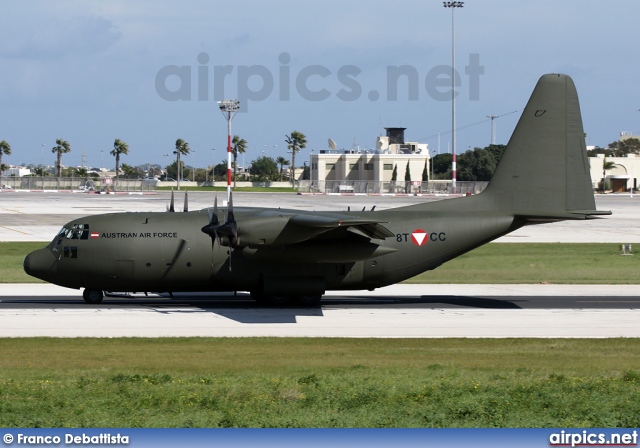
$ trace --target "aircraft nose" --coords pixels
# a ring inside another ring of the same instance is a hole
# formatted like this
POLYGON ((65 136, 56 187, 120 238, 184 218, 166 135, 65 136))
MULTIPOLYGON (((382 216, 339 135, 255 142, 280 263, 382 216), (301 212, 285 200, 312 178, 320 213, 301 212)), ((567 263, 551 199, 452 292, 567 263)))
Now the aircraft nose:
POLYGON ((48 249, 39 249, 27 255, 24 260, 23 265, 24 271, 29 275, 46 281, 56 261, 55 255, 48 249))

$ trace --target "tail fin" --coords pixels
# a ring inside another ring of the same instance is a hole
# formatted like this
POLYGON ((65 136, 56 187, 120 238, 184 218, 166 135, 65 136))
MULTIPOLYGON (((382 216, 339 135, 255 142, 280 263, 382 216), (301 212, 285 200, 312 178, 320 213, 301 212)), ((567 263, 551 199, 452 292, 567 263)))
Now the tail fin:
POLYGON ((514 131, 503 156, 487 188, 481 195, 484 203, 494 209, 513 211, 517 215, 530 220, 563 219, 585 219, 595 215, 611 214, 608 212, 596 211, 580 109, 575 85, 569 76, 560 74, 547 74, 540 78, 514 131))

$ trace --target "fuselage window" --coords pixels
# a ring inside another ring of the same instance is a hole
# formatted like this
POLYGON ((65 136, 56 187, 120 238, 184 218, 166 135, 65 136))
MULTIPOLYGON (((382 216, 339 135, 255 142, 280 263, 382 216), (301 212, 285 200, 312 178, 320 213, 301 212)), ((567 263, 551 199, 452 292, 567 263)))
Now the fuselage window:
POLYGON ((63 254, 64 258, 77 258, 77 254, 78 250, 77 251, 77 246, 64 246, 63 250, 63 254))

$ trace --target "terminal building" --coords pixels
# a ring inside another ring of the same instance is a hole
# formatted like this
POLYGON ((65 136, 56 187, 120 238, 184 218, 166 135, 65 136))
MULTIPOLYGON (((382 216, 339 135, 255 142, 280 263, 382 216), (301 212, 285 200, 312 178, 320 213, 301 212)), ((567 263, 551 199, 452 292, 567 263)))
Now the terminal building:
POLYGON ((421 181, 424 170, 430 171, 430 157, 427 144, 415 142, 406 142, 404 136, 405 128, 390 127, 385 129, 386 135, 377 137, 376 149, 337 149, 333 141, 329 140, 330 149, 320 150, 318 154, 311 154, 310 180, 318 185, 320 190, 326 190, 323 186, 326 182, 341 182, 346 186, 355 181, 376 183, 392 181, 393 172, 395 167, 397 174, 395 179, 399 182, 404 182, 408 163, 410 176, 412 181, 421 181))

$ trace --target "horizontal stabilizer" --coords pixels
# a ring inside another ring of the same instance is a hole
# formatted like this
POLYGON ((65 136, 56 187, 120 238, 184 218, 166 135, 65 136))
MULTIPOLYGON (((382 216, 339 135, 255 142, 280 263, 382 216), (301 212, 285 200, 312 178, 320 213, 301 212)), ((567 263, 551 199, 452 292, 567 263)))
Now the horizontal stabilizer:
POLYGON ((567 220, 578 220, 597 219, 598 216, 607 216, 612 214, 611 211, 589 210, 570 210, 572 211, 554 213, 544 212, 520 214, 516 215, 517 218, 523 219, 531 223, 553 222, 567 220))

